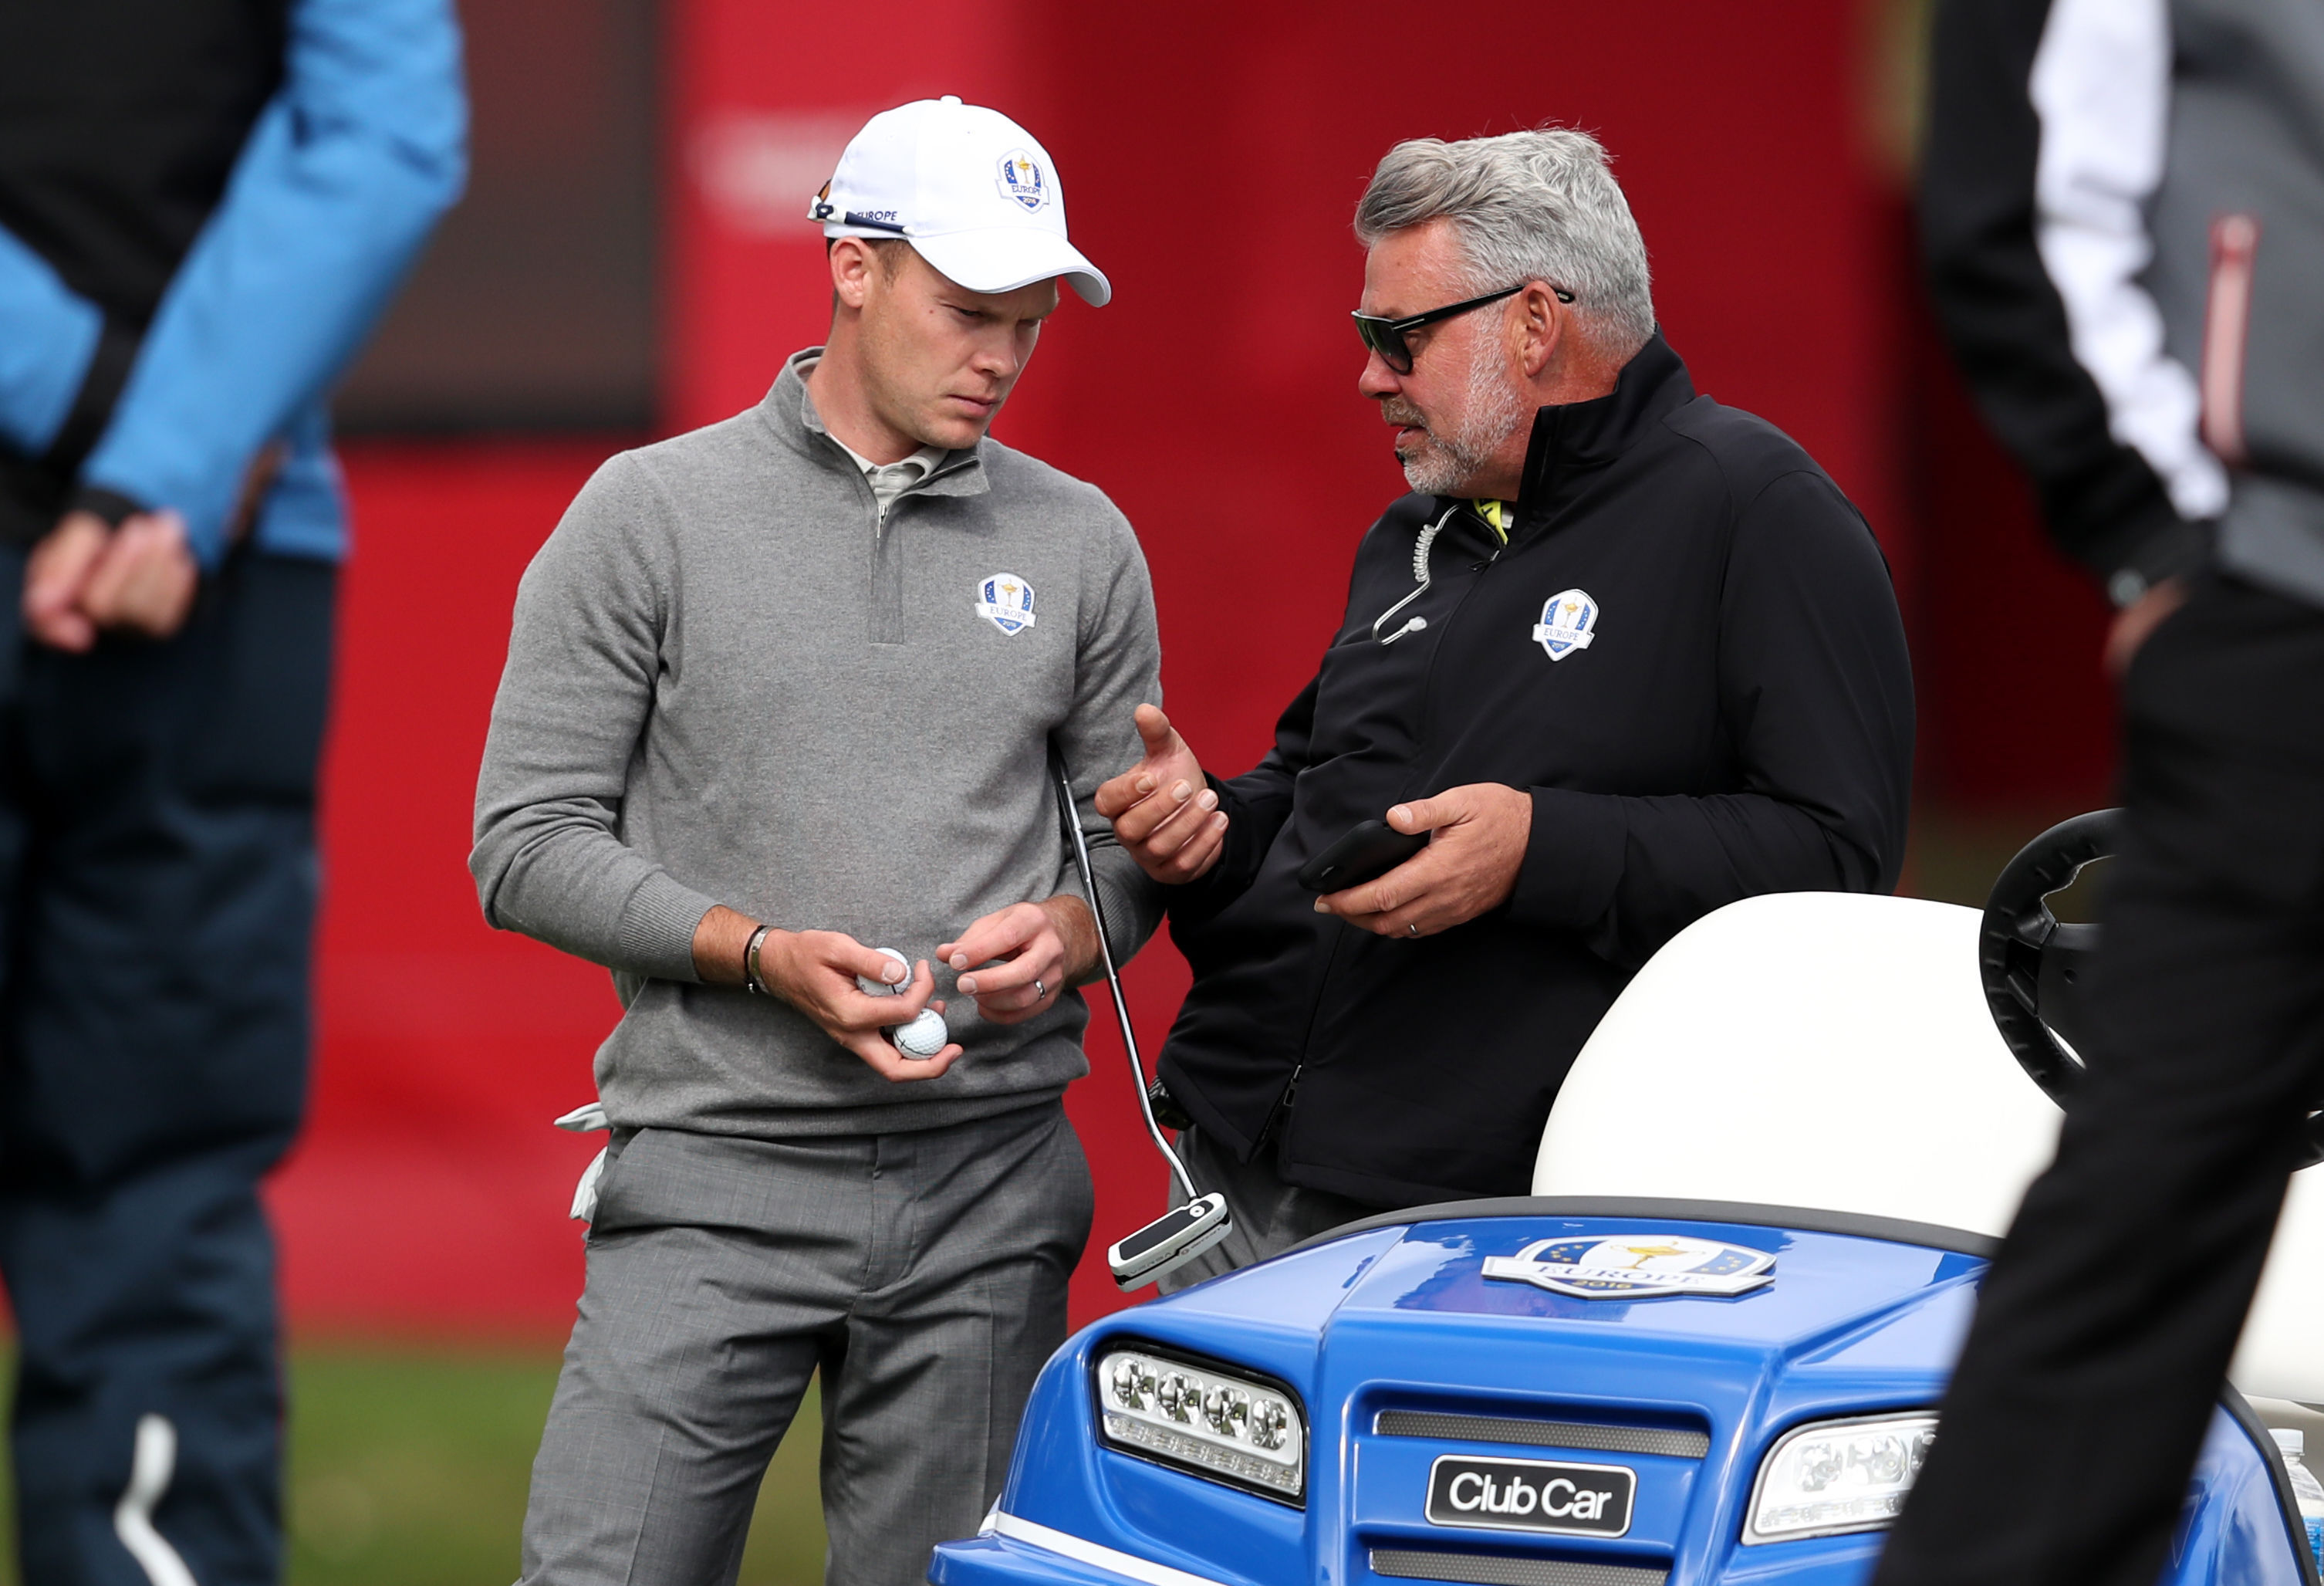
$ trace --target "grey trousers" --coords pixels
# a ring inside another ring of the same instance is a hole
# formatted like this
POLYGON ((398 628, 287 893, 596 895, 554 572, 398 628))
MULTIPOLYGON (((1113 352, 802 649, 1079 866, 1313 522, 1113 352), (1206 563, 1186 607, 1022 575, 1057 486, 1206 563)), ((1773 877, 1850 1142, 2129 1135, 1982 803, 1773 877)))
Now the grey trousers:
POLYGON ((657 1130, 631 1135, 608 1164, 588 1244, 586 1284, 533 1471, 522 1548, 523 1586, 727 1586, 735 1580, 759 1485, 815 1371, 823 1371, 822 1483, 831 1586, 918 1586, 936 1541, 973 1535, 1001 1488, 1033 1379, 1066 1335, 1066 1286, 1091 1226, 1092 1195, 1085 1158, 1059 1103, 927 1131, 773 1142, 657 1130))
MULTIPOLYGON (((1277 1174, 1273 1148, 1265 1146, 1247 1165, 1205 1140, 1195 1127, 1180 1133, 1176 1146, 1199 1192, 1223 1194, 1231 1213, 1231 1231, 1218 1245, 1157 1280, 1158 1292, 1169 1294, 1282 1252, 1313 1236, 1383 1210, 1325 1192, 1286 1183, 1277 1174)), ((1171 1179, 1171 1205, 1183 1204, 1186 1198, 1171 1179)))

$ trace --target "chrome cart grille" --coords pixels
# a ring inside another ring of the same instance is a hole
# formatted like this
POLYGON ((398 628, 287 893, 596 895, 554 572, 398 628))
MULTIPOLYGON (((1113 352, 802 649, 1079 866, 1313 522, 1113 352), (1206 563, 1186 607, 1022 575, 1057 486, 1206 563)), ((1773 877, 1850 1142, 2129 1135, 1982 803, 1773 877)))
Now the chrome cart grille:
MULTIPOLYGON (((1657 1427, 1394 1409, 1379 1411, 1373 1428, 1378 1435, 1502 1443, 1702 1459, 1709 1451, 1710 1438, 1703 1432, 1657 1427)), ((1445 1577, 1465 1581, 1472 1577, 1445 1577)))
POLYGON ((1563 1559, 1521 1557, 1385 1548, 1370 1551, 1371 1572, 1384 1577, 1468 1583, 1477 1586, 1665 1586, 1669 1572, 1659 1568, 1582 1562, 1563 1559))

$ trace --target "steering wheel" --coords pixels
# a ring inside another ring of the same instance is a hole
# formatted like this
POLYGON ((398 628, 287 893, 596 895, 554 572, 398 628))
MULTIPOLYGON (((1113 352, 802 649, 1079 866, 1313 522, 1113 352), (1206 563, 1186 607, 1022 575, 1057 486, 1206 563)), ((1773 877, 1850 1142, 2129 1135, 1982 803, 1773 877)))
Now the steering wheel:
MULTIPOLYGON (((2061 923, 2048 906, 2049 896, 2070 886, 2086 865, 2118 853, 2124 828, 2124 811, 2109 808, 2072 817, 2035 836, 2004 867, 1988 897, 1981 925, 1978 957, 1983 987, 1995 1023, 2010 1050, 2028 1074, 2053 1100, 2065 1107, 2083 1077, 2084 1067, 2074 1048, 2081 1044, 2089 1019, 2084 990, 2102 935, 2098 925, 2061 923)), ((2324 1160, 2324 1113, 2309 1118, 2302 1167, 2324 1160)))
POLYGON ((2048 906, 2049 896, 2070 885, 2084 867, 2117 851, 2123 825, 2123 811, 2110 808, 2073 816, 2034 837, 2006 863, 1989 893, 1978 940, 1982 983, 1993 1018, 2006 1045, 2032 1078, 2062 1107, 2082 1076, 2082 1065, 2072 1049, 2085 1017, 2080 992, 2099 942, 2098 926, 2061 923, 2048 906))

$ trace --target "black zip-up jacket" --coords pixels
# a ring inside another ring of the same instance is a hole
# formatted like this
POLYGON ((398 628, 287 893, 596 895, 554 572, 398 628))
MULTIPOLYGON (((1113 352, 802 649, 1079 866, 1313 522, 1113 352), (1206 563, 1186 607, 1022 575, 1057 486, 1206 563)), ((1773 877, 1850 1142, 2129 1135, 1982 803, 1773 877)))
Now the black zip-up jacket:
MULTIPOLYGON (((1794 890, 1889 890, 1904 847, 1914 717, 1906 647, 1886 567, 1865 521, 1803 449, 1764 420, 1697 395, 1683 364, 1658 335, 1630 362, 1609 397, 1538 411, 1508 548, 1464 504, 1413 495, 1397 502, 1358 549, 1345 620, 1314 679, 1279 718, 1275 748, 1250 774, 1217 784, 1231 821, 1226 851, 1208 876, 1169 892, 1171 928, 1195 976, 1160 1060, 1166 1084, 1203 1130, 1246 1160, 1264 1143, 1286 1180, 1385 1206, 1526 1192, 1550 1104, 1574 1056, 1632 972, 1687 923, 1743 896, 1794 890), (1403 801, 1481 781, 1531 790, 1531 839, 1510 900, 1477 920, 1419 940, 1388 940, 1317 913, 1295 872, 1346 829, 1403 801), (1372 634, 1375 617, 1413 591, 1416 538, 1450 512, 1431 553, 1432 586, 1380 630, 1425 615, 1427 625, 1384 646, 1372 634), (1587 645, 1536 637, 1547 604, 1579 591, 1593 609, 1587 645)), ((1802 974, 1815 973, 1814 944, 1802 943, 1802 974)))

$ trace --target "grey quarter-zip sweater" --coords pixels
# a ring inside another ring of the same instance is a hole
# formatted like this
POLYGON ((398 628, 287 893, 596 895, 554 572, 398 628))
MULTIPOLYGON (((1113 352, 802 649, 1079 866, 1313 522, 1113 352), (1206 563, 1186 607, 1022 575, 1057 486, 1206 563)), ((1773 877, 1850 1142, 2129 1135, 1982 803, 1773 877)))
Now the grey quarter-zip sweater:
POLYGON ((862 472, 820 423, 802 373, 821 349, 793 357, 763 402, 733 419, 609 459, 587 484, 524 574, 479 778, 471 866, 487 919, 611 968, 626 1011, 595 1059, 600 1096, 615 1128, 662 1127, 770 1139, 932 1128, 1041 1102, 1085 1072, 1083 1000, 1067 995, 1033 1021, 997 1026, 954 996, 945 1016, 965 1055, 936 1080, 890 1083, 780 1000, 698 982, 690 948, 696 924, 718 902, 788 930, 832 929, 923 959, 991 910, 1079 889, 1046 769, 1052 738, 1067 760, 1118 955, 1140 945, 1159 917, 1158 897, 1091 807, 1095 787, 1139 758, 1133 708, 1158 698, 1158 646, 1148 574, 1129 522, 1101 491, 991 439, 954 453, 882 510, 862 472))

